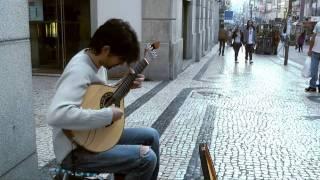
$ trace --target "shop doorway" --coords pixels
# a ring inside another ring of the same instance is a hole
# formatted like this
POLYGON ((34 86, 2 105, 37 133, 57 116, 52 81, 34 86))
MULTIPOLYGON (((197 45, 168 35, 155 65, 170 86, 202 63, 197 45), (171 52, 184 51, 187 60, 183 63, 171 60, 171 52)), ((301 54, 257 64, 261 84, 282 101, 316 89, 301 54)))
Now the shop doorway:
POLYGON ((183 0, 182 18, 182 28, 183 46, 183 58, 184 60, 193 58, 189 48, 190 44, 190 35, 192 35, 192 28, 189 28, 193 26, 191 26, 190 21, 192 21, 191 16, 191 12, 190 14, 191 8, 191 4, 189 1, 183 0))
POLYGON ((182 9, 182 28, 183 48, 183 54, 182 70, 184 70, 190 65, 193 63, 193 39, 192 20, 192 6, 191 2, 187 0, 183 0, 182 9))
POLYGON ((29 13, 30 35, 31 48, 32 66, 33 73, 60 74, 72 56, 78 51, 88 45, 90 38, 90 0, 29 0, 29 13))

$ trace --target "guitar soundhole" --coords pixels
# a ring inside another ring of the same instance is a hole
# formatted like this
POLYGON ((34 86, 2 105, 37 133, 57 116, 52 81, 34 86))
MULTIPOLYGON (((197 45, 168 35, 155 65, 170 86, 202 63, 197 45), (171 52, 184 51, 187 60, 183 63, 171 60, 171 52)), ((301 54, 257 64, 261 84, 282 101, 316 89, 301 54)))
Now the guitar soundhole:
POLYGON ((105 93, 102 97, 100 101, 100 108, 108 107, 109 106, 113 104, 115 104, 116 107, 120 107, 120 100, 118 100, 112 99, 113 94, 112 92, 109 92, 105 93))

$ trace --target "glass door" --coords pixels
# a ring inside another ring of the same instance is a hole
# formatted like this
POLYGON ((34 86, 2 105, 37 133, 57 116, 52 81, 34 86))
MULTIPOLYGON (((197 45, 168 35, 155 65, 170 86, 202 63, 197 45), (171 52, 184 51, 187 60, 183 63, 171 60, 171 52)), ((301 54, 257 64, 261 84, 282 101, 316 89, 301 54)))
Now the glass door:
POLYGON ((30 35, 32 62, 33 73, 46 73, 60 74, 72 56, 81 49, 87 46, 90 38, 90 0, 84 0, 79 1, 73 0, 29 0, 30 35))

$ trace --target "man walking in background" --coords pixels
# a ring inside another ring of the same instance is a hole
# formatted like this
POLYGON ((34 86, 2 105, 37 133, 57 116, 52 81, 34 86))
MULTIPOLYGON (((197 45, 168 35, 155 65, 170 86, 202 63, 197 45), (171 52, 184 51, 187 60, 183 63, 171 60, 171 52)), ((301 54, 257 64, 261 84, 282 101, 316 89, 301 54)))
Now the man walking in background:
POLYGON ((224 25, 220 25, 219 34, 218 33, 219 47, 219 56, 220 56, 222 52, 222 56, 224 56, 225 43, 226 43, 228 36, 227 32, 224 28, 224 25))
POLYGON ((245 52, 245 62, 247 62, 248 58, 248 54, 250 59, 250 64, 254 63, 253 62, 252 58, 252 54, 254 50, 254 48, 256 41, 256 34, 255 29, 251 20, 248 20, 247 22, 247 26, 244 32, 244 36, 245 52))

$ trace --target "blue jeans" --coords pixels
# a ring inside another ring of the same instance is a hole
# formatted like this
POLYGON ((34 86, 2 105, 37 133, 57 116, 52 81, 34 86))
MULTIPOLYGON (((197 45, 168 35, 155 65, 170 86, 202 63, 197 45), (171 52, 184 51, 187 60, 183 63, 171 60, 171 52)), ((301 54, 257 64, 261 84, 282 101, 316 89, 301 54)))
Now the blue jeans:
POLYGON ((316 83, 318 79, 318 76, 319 78, 320 80, 320 75, 319 77, 318 74, 318 69, 320 58, 320 53, 312 52, 311 61, 311 78, 309 86, 313 88, 316 88, 316 83))
POLYGON ((126 180, 156 180, 158 175, 159 167, 159 133, 154 128, 125 128, 123 133, 117 145, 116 145, 111 149, 107 151, 99 153, 93 153, 81 148, 76 149, 65 158, 61 164, 62 168, 85 172, 108 173, 124 174, 126 180), (142 148, 142 144, 147 147, 142 148))

